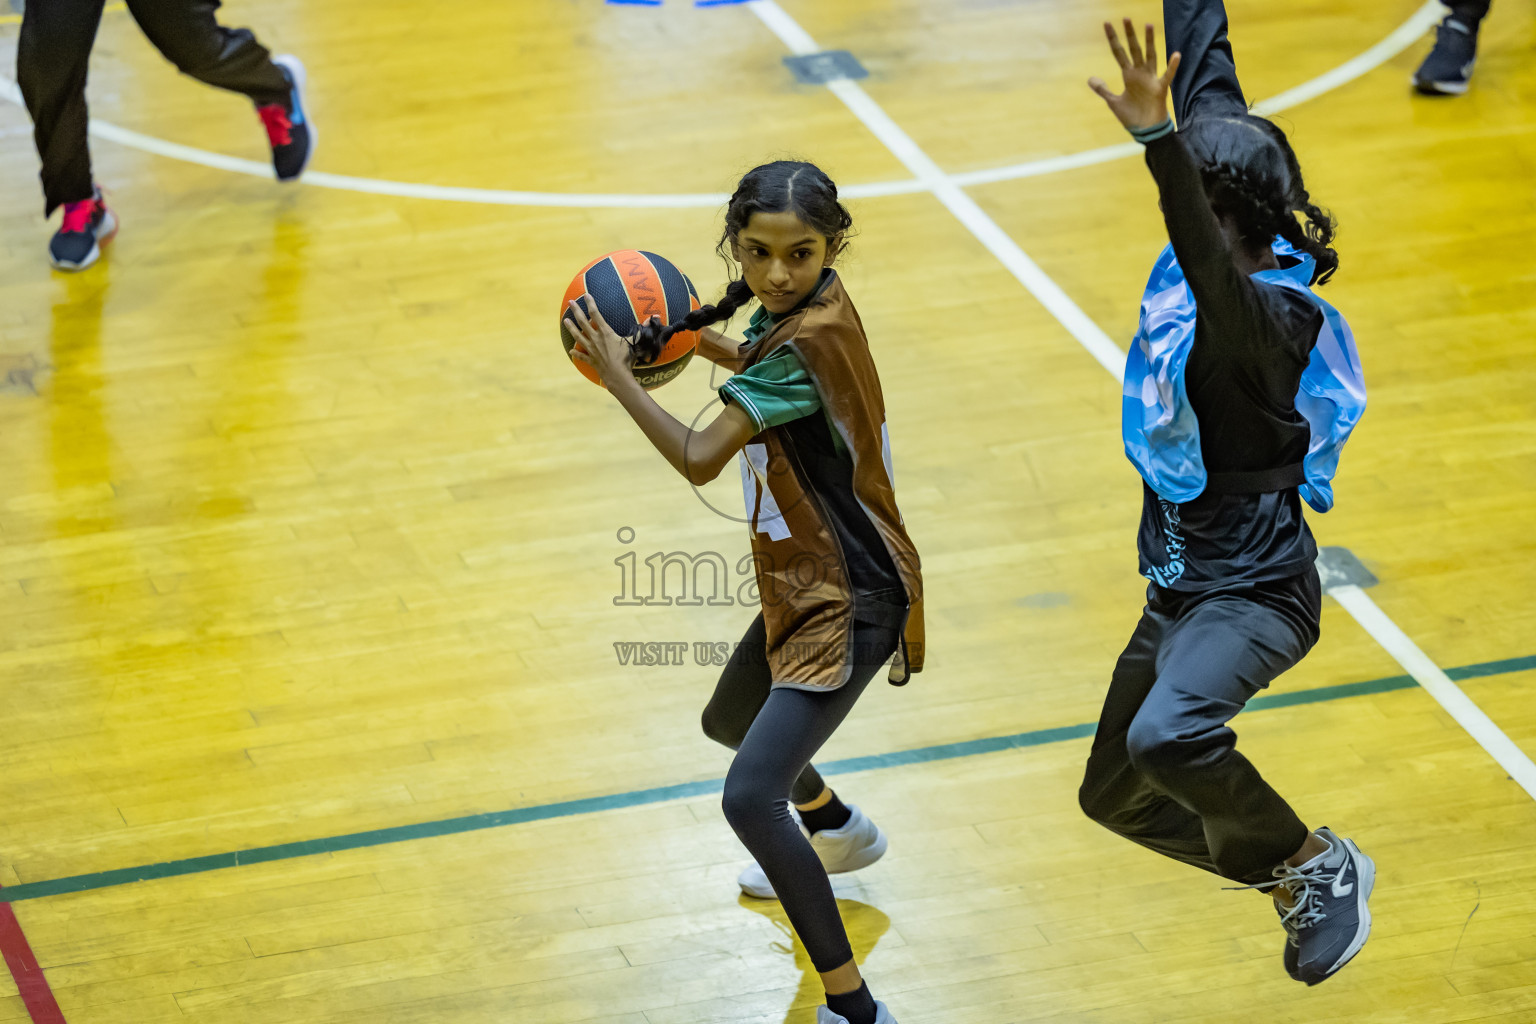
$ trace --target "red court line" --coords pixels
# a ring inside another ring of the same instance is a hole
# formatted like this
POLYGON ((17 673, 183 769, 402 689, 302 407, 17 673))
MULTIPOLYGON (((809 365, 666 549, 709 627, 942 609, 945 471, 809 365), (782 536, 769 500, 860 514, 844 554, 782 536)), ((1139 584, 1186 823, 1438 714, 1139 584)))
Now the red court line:
POLYGON ((0 902, 0 950, 34 1024, 66 1024, 63 1014, 17 920, 12 904, 0 902))

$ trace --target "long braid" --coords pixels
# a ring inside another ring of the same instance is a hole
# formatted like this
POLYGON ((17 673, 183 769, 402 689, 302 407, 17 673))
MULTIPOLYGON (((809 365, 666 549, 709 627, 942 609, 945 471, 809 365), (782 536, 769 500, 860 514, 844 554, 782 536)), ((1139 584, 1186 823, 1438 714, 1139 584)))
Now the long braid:
POLYGON ((1257 179, 1245 169, 1223 165, 1207 171, 1207 193, 1214 208, 1231 215, 1238 227, 1243 243, 1253 247, 1266 247, 1276 234, 1284 235, 1288 221, 1293 227, 1299 227, 1292 216, 1285 196, 1257 179))
POLYGON ((753 293, 743 278, 731 282, 721 299, 715 304, 702 306, 672 324, 663 325, 659 317, 653 316, 638 328, 632 342, 639 366, 649 364, 655 360, 671 337, 681 331, 695 331, 707 326, 730 319, 739 309, 753 299, 753 293))

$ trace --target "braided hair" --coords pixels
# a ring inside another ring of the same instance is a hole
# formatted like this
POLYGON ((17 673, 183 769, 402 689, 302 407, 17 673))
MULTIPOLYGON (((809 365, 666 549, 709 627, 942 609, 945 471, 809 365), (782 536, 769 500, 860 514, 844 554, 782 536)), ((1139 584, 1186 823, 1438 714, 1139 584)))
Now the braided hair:
MULTIPOLYGON (((810 163, 798 161, 776 161, 753 168, 741 180, 727 205, 724 229, 716 251, 731 267, 731 244, 756 213, 792 212, 807 226, 827 239, 829 247, 852 226, 851 216, 838 199, 838 188, 822 170, 810 163)), ((694 331, 729 319, 755 296, 745 280, 739 277, 729 284, 721 300, 705 306, 666 326, 655 316, 639 327, 632 341, 639 364, 653 362, 669 339, 679 331, 694 331)))
POLYGON ((1197 118, 1179 129, 1201 170, 1206 193, 1217 215, 1231 217, 1245 246, 1265 249, 1276 234, 1316 260, 1313 284, 1327 283, 1339 266, 1339 254, 1331 247, 1337 227, 1330 214, 1313 203, 1303 180, 1298 160, 1282 129, 1265 118, 1247 114, 1241 116, 1197 118))

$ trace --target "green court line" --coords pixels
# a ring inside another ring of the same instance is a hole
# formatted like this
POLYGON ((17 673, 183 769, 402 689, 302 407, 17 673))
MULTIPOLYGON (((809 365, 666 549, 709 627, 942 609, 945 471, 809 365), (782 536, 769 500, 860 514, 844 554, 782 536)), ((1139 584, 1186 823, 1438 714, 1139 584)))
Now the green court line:
MULTIPOLYGON (((241 866, 470 832, 568 816, 626 808, 719 793, 724 780, 713 779, 387 828, 16 885, 0 889, 0 901, 10 903, 241 866)), ((1094 724, 1081 724, 818 763, 823 776, 909 765, 1043 745, 1092 736, 1094 724)), ((1411 688, 1417 684, 1409 675, 1398 676, 1257 697, 1247 704, 1252 711, 1324 702, 1411 688)), ((1447 669, 1446 675, 1457 681, 1536 669, 1536 655, 1447 669)))

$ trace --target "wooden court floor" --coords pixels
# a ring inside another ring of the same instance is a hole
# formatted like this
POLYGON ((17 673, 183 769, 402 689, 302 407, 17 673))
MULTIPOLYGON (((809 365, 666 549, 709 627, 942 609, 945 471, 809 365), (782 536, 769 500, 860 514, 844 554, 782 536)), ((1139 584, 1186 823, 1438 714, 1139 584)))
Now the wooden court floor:
MULTIPOLYGON (((721 195, 754 163, 789 154, 817 160, 849 191, 858 234, 842 270, 868 329, 884 383, 902 512, 925 561, 931 658, 911 687, 874 687, 824 753, 838 787, 890 833, 888 857, 836 886, 866 976, 904 1024, 1536 1023, 1536 802, 1341 605, 1327 602, 1322 643, 1238 724, 1243 748, 1308 821, 1353 836, 1379 863, 1373 938, 1353 965, 1315 990, 1284 977, 1281 933, 1267 902, 1118 840, 1079 814, 1075 787, 1109 671, 1141 607, 1133 541, 1141 490, 1119 447, 1119 384, 972 229, 990 223, 1122 349, 1162 230, 1149 175, 1134 155, 1053 171, 1035 163, 1126 141, 1083 81, 1110 68, 1097 24, 1108 15, 1158 16, 1148 0, 779 0, 779 6, 621 6, 592 1, 231 0, 222 17, 308 62, 321 180, 289 187, 201 159, 265 160, 261 128, 245 102, 177 76, 115 5, 106 13, 91 67, 96 169, 123 226, 100 265, 73 277, 50 271, 26 112, 0 99, 0 884, 70 1024, 470 1024, 810 1024, 820 990, 778 907, 739 898, 734 877, 746 861, 711 792, 729 761, 697 728, 716 668, 621 663, 615 644, 733 642, 753 615, 750 605, 618 604, 625 566, 667 553, 745 555, 738 487, 725 478, 696 495, 659 460, 617 407, 567 365, 555 334, 559 296, 577 267, 619 247, 663 252, 715 296, 721 195), (832 89, 794 80, 786 23, 868 69, 858 88, 938 167, 924 185, 832 89), (420 185, 479 190, 431 199, 420 185)), ((1415 0, 1229 0, 1240 70, 1252 98, 1274 97, 1373 53, 1364 72, 1284 110, 1314 196, 1339 215, 1342 270, 1324 294, 1350 317, 1363 352, 1371 406, 1342 463, 1336 511, 1311 518, 1321 543, 1350 549, 1380 581, 1364 593, 1530 758, 1536 741, 1536 0, 1494 0, 1471 93, 1447 102, 1413 97, 1406 82, 1429 37, 1377 47, 1419 11, 1415 0)), ((683 419, 713 407, 711 372, 696 366, 657 397, 683 419)), ((32 1019, 15 981, 0 972, 0 1022, 32 1019)), ((8 90, 17 26, 0 18, 0 90, 8 90)))

